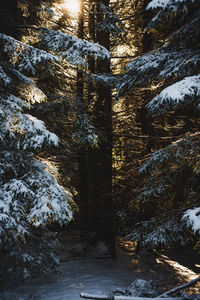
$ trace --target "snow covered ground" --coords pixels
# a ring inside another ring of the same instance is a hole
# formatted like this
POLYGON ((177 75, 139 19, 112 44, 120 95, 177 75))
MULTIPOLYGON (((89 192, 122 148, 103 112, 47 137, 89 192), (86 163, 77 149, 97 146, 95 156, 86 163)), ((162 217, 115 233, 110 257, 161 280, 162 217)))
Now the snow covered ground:
POLYGON ((4 293, 0 295, 0 300, 9 299, 29 300, 31 295, 33 299, 46 300, 76 300, 80 299, 79 294, 83 292, 98 294, 102 294, 106 291, 110 291, 119 288, 127 288, 135 278, 135 274, 129 270, 122 269, 118 264, 118 260, 110 259, 82 259, 78 260, 74 260, 62 263, 58 274, 52 275, 47 277, 34 279, 22 282, 18 285, 12 285, 12 287, 7 287, 4 291, 4 293))
POLYGON ((118 255, 116 259, 108 258, 96 258, 80 257, 83 252, 83 243, 80 242, 80 236, 74 234, 66 235, 62 238, 62 243, 59 252, 61 260, 61 264, 57 273, 43 277, 22 281, 20 283, 12 282, 8 282, 0 294, 0 300, 76 300, 81 299, 79 296, 81 292, 102 295, 116 289, 127 289, 132 282, 137 279, 153 280, 153 282, 157 283, 159 288, 159 293, 177 285, 179 283, 184 283, 196 277, 199 272, 200 265, 196 265, 197 259, 194 254, 182 251, 182 261, 178 260, 180 253, 172 252, 175 256, 169 256, 158 254, 157 257, 148 253, 135 254, 134 251, 128 251, 122 248, 118 249, 118 255))

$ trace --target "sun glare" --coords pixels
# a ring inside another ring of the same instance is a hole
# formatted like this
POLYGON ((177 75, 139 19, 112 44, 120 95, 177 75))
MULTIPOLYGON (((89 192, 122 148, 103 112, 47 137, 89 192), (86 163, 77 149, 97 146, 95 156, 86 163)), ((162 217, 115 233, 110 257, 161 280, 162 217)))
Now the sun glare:
POLYGON ((80 0, 65 0, 63 6, 64 8, 68 10, 70 14, 75 15, 77 15, 79 13, 80 9, 80 0))

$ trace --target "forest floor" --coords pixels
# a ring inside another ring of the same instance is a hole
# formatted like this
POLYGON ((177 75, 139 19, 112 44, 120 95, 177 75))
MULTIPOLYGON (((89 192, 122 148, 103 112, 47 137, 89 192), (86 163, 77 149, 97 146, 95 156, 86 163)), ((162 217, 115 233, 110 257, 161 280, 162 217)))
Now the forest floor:
MULTIPOLYGON (((84 235, 74 229, 73 230, 60 234, 60 243, 57 248, 61 263, 58 272, 51 275, 26 280, 19 283, 13 282, 7 283, 0 294, 0 300, 78 300, 81 292, 93 294, 101 294, 120 288, 125 289, 136 279, 152 280, 156 287, 158 292, 161 293, 180 284, 185 283, 197 277, 200 272, 200 255, 188 250, 172 250, 149 253, 145 251, 136 254, 133 243, 118 239, 117 258, 90 257, 84 254, 84 250, 85 244, 84 235)), ((189 293, 195 293, 199 291, 200 284, 190 289, 189 293)))

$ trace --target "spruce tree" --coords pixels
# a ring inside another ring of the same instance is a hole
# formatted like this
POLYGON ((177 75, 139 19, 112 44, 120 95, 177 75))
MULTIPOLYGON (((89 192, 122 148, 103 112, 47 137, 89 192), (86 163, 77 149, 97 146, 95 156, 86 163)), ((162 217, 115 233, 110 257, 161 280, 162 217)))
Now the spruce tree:
POLYGON ((191 228, 195 234, 199 229, 199 209, 198 204, 199 192, 197 185, 199 178, 198 156, 199 150, 199 120, 199 65, 200 61, 199 50, 200 24, 199 13, 199 1, 176 1, 172 0, 166 1, 153 0, 146 6, 146 10, 153 10, 155 14, 146 27, 146 32, 149 32, 160 41, 155 43, 154 49, 138 57, 129 63, 126 74, 121 77, 120 94, 125 94, 133 88, 147 88, 151 94, 151 99, 147 101, 146 108, 148 115, 152 117, 155 130, 153 139, 162 142, 152 147, 148 158, 140 168, 140 174, 148 173, 149 177, 145 177, 145 183, 137 201, 151 204, 156 203, 156 211, 152 219, 138 224, 138 228, 130 235, 144 246, 154 247, 163 246, 168 247, 178 242, 183 244, 187 242, 187 227, 191 228), (163 142, 164 148, 159 149, 163 142))
MULTIPOLYGON (((46 129, 45 123, 30 115, 30 108, 33 103, 48 100, 43 90, 36 86, 40 79, 41 74, 47 72, 53 79, 53 72, 59 63, 61 67, 67 61, 71 64, 86 64, 85 55, 104 57, 109 57, 109 52, 101 46, 84 41, 64 32, 52 30, 42 27, 36 27, 32 24, 26 24, 26 18, 21 11, 22 7, 20 1, 10 1, 6 7, 9 17, 15 20, 11 27, 3 18, 0 27, 4 33, 0 33, 0 112, 1 120, 0 133, 1 153, 0 157, 1 165, 0 180, 1 184, 0 197, 0 251, 1 271, 5 279, 5 273, 12 275, 17 273, 19 277, 27 278, 38 270, 47 272, 59 262, 52 247, 54 239, 50 229, 53 224, 61 226, 68 223, 72 218, 72 196, 69 190, 61 187, 57 182, 54 176, 55 172, 39 160, 36 156, 40 150, 49 147, 58 147, 60 138, 46 129), (19 40, 23 35, 20 28, 36 32, 42 49, 29 45, 19 40), (18 18, 13 15, 12 5, 14 3, 18 18)), ((39 12, 43 12, 44 8, 52 13, 51 8, 45 1, 38 1, 39 12)), ((27 6, 31 5, 32 1, 26 1, 27 6)))

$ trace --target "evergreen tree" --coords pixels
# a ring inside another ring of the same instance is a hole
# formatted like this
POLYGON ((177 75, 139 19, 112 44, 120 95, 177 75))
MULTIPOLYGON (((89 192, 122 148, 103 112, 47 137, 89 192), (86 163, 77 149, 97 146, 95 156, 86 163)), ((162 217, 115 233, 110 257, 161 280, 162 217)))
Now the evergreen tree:
POLYGON ((36 100, 45 99, 44 93, 36 87, 34 80, 26 76, 27 73, 35 75, 39 68, 46 66, 50 68, 50 64, 54 61, 59 61, 57 57, 49 53, 24 44, 17 40, 4 34, 0 34, 1 48, 1 65, 0 69, 1 87, 0 95, 1 103, 1 129, 0 133, 1 139, 1 217, 1 265, 6 268, 10 265, 9 270, 10 273, 23 271, 24 276, 28 276, 31 268, 46 266, 50 267, 54 259, 52 252, 43 254, 41 251, 45 243, 50 246, 46 237, 48 231, 42 227, 47 227, 53 222, 57 222, 61 224, 67 223, 71 220, 72 216, 70 205, 72 198, 69 192, 62 189, 58 184, 53 176, 47 170, 46 166, 34 158, 30 151, 35 151, 47 145, 52 146, 58 146, 59 142, 59 138, 54 134, 49 132, 46 128, 43 122, 30 115, 26 112, 31 104, 36 100), (49 260, 51 264, 44 263, 45 260, 49 260), (39 239, 39 243, 34 242, 39 239))
POLYGON ((145 88, 150 91, 153 99, 147 102, 146 109, 149 115, 153 117, 153 123, 157 140, 161 134, 167 136, 162 139, 169 145, 160 150, 161 143, 151 149, 150 158, 140 167, 140 173, 148 173, 150 177, 146 181, 138 200, 151 204, 157 202, 157 211, 155 218, 139 224, 137 229, 132 233, 132 237, 143 245, 153 247, 163 245, 168 247, 177 242, 186 243, 187 226, 191 227, 194 233, 198 231, 200 226, 198 202, 199 192, 197 185, 199 178, 199 165, 198 161, 199 145, 199 121, 199 67, 200 63, 199 48, 200 26, 199 11, 200 7, 198 1, 178 1, 171 0, 167 1, 153 0, 146 6, 146 10, 155 10, 155 15, 146 28, 146 33, 151 32, 153 37, 162 38, 163 42, 156 42, 153 50, 138 57, 128 64, 126 75, 122 76, 119 91, 120 95, 126 94, 132 88, 145 88), (175 142, 169 144, 170 139, 175 142), (158 126, 159 122, 162 127, 158 126))
MULTIPOLYGON (((29 114, 32 103, 46 100, 46 94, 35 84, 40 78, 40 74, 48 72, 52 77, 57 65, 63 66, 66 60, 73 65, 86 64, 85 56, 90 55, 100 57, 109 57, 109 52, 101 46, 87 42, 65 33, 44 28, 37 28, 23 23, 24 19, 20 11, 20 1, 10 1, 7 6, 8 12, 14 18, 10 9, 13 2, 20 17, 15 22, 23 21, 19 25, 15 23, 10 28, 3 18, 1 27, 4 33, 0 33, 0 112, 1 121, 0 132, 1 153, 0 157, 1 165, 0 180, 1 184, 0 197, 0 253, 1 271, 5 279, 5 271, 12 275, 16 274, 25 278, 30 276, 37 270, 48 271, 59 263, 52 246, 54 238, 49 230, 52 224, 63 225, 68 223, 72 218, 72 196, 70 191, 59 186, 55 178, 54 171, 38 160, 36 154, 43 148, 59 146, 59 138, 54 134, 48 131, 43 122, 29 114), (11 35, 13 27, 15 36, 21 39, 22 35, 18 28, 27 28, 40 33, 39 37, 43 50, 26 44, 7 34, 7 30, 11 35), (50 54, 49 49, 55 53, 50 54)), ((47 10, 51 10, 44 0, 37 3, 40 10, 44 6, 47 10)), ((26 1, 27 5, 31 7, 31 1, 26 1)))

